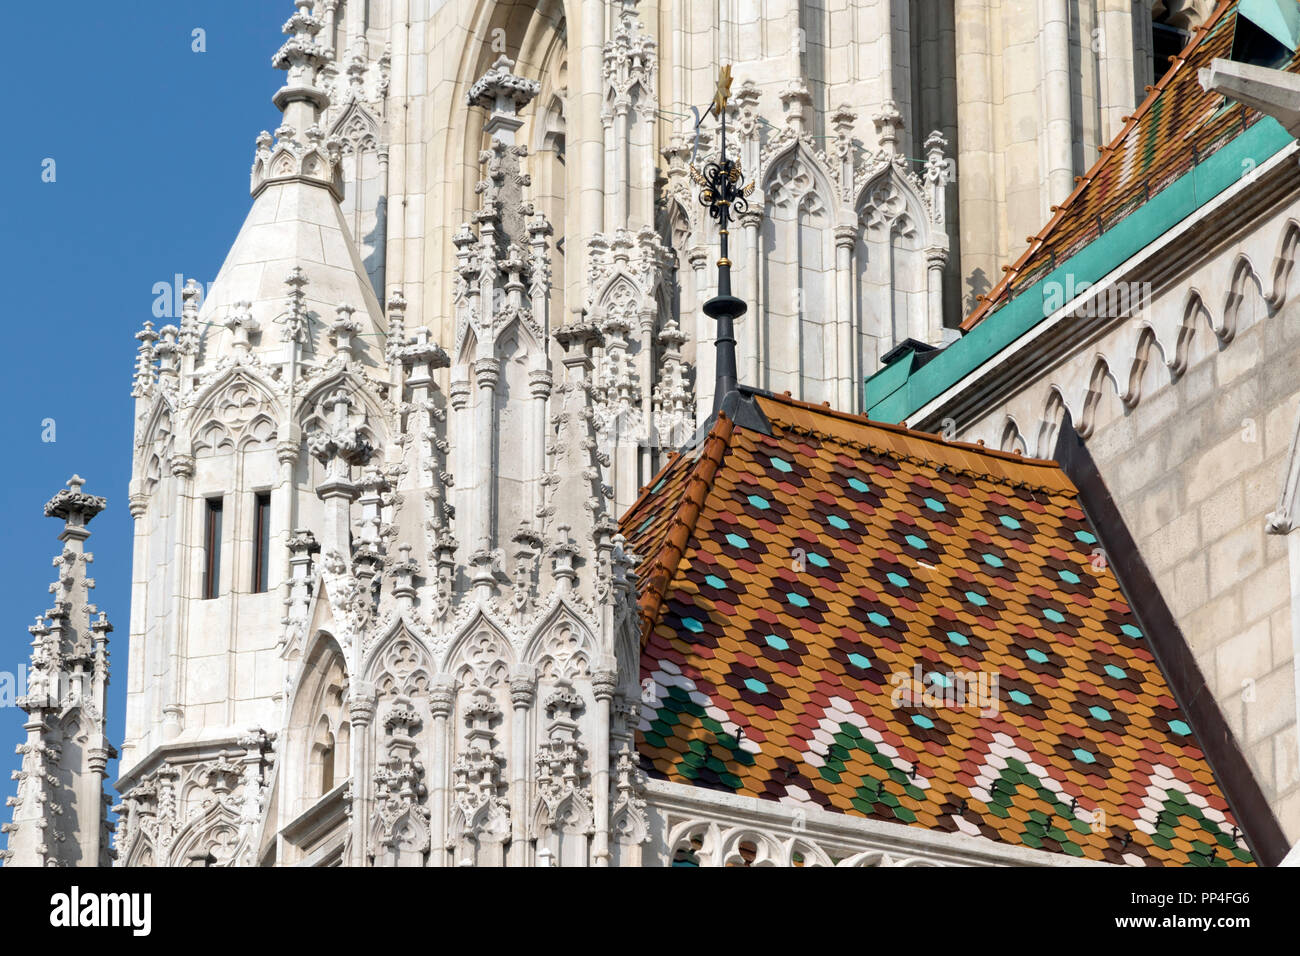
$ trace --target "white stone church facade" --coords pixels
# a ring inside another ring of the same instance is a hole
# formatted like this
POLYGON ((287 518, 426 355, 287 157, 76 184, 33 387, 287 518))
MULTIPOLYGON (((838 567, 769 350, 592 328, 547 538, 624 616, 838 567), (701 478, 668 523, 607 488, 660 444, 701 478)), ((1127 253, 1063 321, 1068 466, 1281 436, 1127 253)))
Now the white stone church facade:
MULTIPOLYGON (((675 827, 708 823, 719 861, 742 833, 787 831, 789 814, 773 805, 643 778, 633 745, 641 694, 634 566, 617 521, 665 459, 708 419, 714 403, 713 323, 698 307, 714 291, 715 236, 690 173, 717 147, 718 118, 695 119, 713 96, 719 62, 735 64, 727 136, 756 191, 731 240, 737 293, 750 307, 737 326, 741 381, 854 413, 863 410, 862 381, 904 340, 943 345, 970 296, 1042 220, 1150 80, 1143 5, 1088 3, 1089 23, 1122 23, 1108 35, 1138 39, 1085 53, 1081 77, 1064 71, 1081 47, 1063 4, 1041 3, 1042 24, 1021 24, 997 1, 948 4, 773 0, 507 3, 487 0, 297 0, 274 63, 287 77, 274 98, 284 123, 256 140, 249 214, 206 297, 191 283, 178 324, 142 330, 134 382, 133 582, 126 654, 114 677, 128 684, 114 865, 666 865, 675 827), (1093 89, 1083 107, 1071 106, 1073 87, 1093 89)), ((106 622, 89 611, 80 541, 101 502, 75 485, 49 505, 67 523, 69 627, 87 633, 81 726, 98 725, 95 744, 49 757, 78 779, 75 829, 49 840, 33 785, 19 790, 8 863, 106 865, 110 858, 98 787, 111 746, 103 738, 106 622)), ((1031 850, 813 810, 801 818, 802 839, 852 863, 1059 863, 1031 850)), ((39 728, 28 737, 32 762, 45 750, 39 728)))

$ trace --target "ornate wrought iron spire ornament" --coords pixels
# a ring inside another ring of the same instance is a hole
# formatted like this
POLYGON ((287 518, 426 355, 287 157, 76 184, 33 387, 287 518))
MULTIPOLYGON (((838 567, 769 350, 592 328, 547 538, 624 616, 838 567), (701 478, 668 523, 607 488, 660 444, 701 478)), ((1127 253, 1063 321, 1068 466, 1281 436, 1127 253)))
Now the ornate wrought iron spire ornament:
POLYGON ((738 377, 734 321, 747 311, 747 303, 731 294, 730 263, 728 256, 729 224, 748 210, 748 196, 754 188, 754 182, 744 185, 740 161, 731 159, 727 153, 726 109, 731 87, 731 66, 721 68, 717 89, 710 111, 717 115, 721 126, 719 158, 706 164, 702 174, 693 164, 690 168, 693 179, 701 188, 699 200, 719 226, 720 255, 717 261, 718 273, 717 294, 704 303, 703 311, 718 322, 715 344, 717 357, 713 412, 716 416, 726 395, 738 388, 738 377))

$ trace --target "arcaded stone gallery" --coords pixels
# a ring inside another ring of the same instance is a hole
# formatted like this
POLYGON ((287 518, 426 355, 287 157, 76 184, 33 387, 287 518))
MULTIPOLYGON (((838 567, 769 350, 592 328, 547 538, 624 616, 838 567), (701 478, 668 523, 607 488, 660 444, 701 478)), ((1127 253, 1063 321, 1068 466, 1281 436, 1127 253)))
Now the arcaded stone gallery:
POLYGON ((6 725, 23 758, 2 857, 6 866, 1271 866, 1295 861, 1300 832, 1300 530, 1300 270, 1300 6, 1295 0, 1007 2, 997 0, 284 0, 285 11, 258 10, 283 85, 266 76, 282 124, 254 138, 249 211, 211 288, 190 282, 176 323, 135 328, 133 477, 123 499, 76 476, 45 505, 59 530, 52 604, 34 623, 23 720, 6 725), (108 498, 134 521, 130 608, 96 607, 88 537, 108 498), (126 717, 107 713, 109 673, 126 687, 126 717))

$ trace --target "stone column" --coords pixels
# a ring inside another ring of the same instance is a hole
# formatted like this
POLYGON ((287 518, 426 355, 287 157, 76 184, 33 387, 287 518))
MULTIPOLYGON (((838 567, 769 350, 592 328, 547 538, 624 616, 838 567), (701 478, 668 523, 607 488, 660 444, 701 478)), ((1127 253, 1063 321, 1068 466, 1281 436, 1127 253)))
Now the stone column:
POLYGON ((637 357, 637 369, 638 383, 641 390, 641 422, 634 455, 637 463, 634 478, 627 489, 631 497, 619 499, 616 504, 618 514, 635 502, 639 487, 653 475, 651 464, 654 407, 653 392, 657 362, 655 354, 654 328, 657 316, 655 311, 645 309, 638 313, 639 339, 639 351, 637 357))
MULTIPOLYGON (((603 231, 604 223, 605 169, 605 153, 604 131, 601 117, 603 109, 603 82, 606 0, 580 0, 579 85, 574 105, 578 121, 580 175, 576 177, 581 184, 578 192, 580 211, 580 235, 583 242, 603 231)), ((585 250, 575 242, 573 261, 577 262, 585 250)), ((580 306, 572 305, 572 311, 580 311, 580 306)))
POLYGON ((346 6, 346 34, 347 54, 365 57, 367 53, 364 18, 366 4, 354 0, 346 6))
POLYGON ((608 867, 610 862, 609 840, 610 818, 610 802, 609 798, 610 782, 610 737, 612 700, 617 687, 617 669, 611 665, 596 668, 592 675, 592 686, 596 702, 595 727, 591 750, 592 768, 593 812, 595 830, 593 842, 593 861, 595 866, 608 867))
POLYGON ((708 297, 706 283, 706 268, 708 261, 708 249, 697 245, 687 250, 687 257, 694 274, 693 286, 698 300, 690 303, 682 303, 683 310, 689 309, 694 318, 695 365, 697 370, 696 381, 696 413, 700 423, 708 416, 712 408, 716 362, 714 343, 714 322, 703 312, 702 303, 708 297))
POLYGON ((1039 0, 1039 13, 1041 32, 1039 36, 1043 102, 1043 130, 1045 141, 1047 195, 1042 205, 1061 203, 1072 191, 1074 170, 1070 98, 1071 92, 1068 10, 1066 0, 1039 0))
POLYGON ((290 570, 288 541, 295 522, 295 472, 300 456, 300 446, 298 441, 288 440, 276 443, 276 452, 280 470, 279 482, 272 496, 272 517, 271 540, 275 543, 277 556, 274 574, 268 582, 268 589, 282 585, 289 577, 290 570))
POLYGON ((528 822, 530 818, 528 796, 528 785, 530 742, 529 713, 535 697, 536 678, 532 668, 523 665, 510 677, 510 690, 513 713, 511 733, 510 798, 512 832, 509 865, 519 867, 528 866, 528 822))
MULTIPOLYGON (((128 646, 128 671, 127 684, 129 693, 143 692, 153 684, 149 666, 154 657, 146 648, 146 635, 148 624, 147 598, 150 569, 149 544, 151 537, 145 521, 149 510, 149 495, 134 491, 129 498, 129 512, 133 520, 132 586, 128 646)), ((137 741, 127 736, 123 741, 121 766, 130 767, 134 761, 134 751, 137 741)), ((160 702, 148 701, 150 722, 160 702)))
POLYGON ((190 536, 191 516, 197 504, 192 497, 192 485, 195 469, 195 457, 187 454, 174 454, 172 462, 172 473, 176 485, 175 510, 176 533, 173 556, 174 590, 169 631, 170 651, 164 678, 163 711, 163 740, 168 741, 179 735, 184 725, 183 697, 184 693, 185 639, 184 619, 194 569, 192 565, 190 536))
POLYGON ((857 362, 855 361, 853 307, 853 249, 857 235, 856 227, 849 225, 839 225, 834 230, 836 282, 836 331, 835 335, 836 407, 844 411, 856 412, 860 404, 857 394, 862 389, 855 380, 857 362))
POLYGON ((613 229, 626 229, 628 225, 629 193, 631 187, 630 170, 629 103, 625 97, 619 96, 614 105, 614 159, 617 178, 613 186, 613 229))
MULTIPOLYGON (((448 399, 451 406, 451 420, 448 433, 457 439, 452 449, 455 456, 451 469, 452 473, 458 475, 473 475, 474 444, 467 440, 461 440, 461 436, 467 436, 473 433, 472 413, 469 407, 471 385, 467 379, 456 378, 456 374, 468 374, 463 367, 452 370, 453 378, 449 384, 448 399)), ((453 487, 457 515, 469 518, 468 501, 469 481, 458 481, 453 487)), ((467 543, 471 551, 478 545, 470 539, 467 543)))
POLYGON ((455 740, 449 732, 449 720, 454 706, 455 688, 451 678, 444 675, 436 678, 430 688, 430 705, 434 723, 433 728, 432 761, 430 787, 430 822, 431 844, 430 865, 439 867, 446 866, 447 844, 446 828, 448 812, 448 770, 455 740))
POLYGON ((530 371, 529 378, 530 395, 532 399, 531 413, 532 417, 532 459, 534 480, 531 489, 533 500, 532 514, 535 518, 544 504, 544 494, 542 481, 546 470, 546 440, 548 432, 546 412, 547 404, 553 385, 552 373, 547 369, 530 371))
POLYGON ((941 344, 943 336, 943 295, 944 271, 947 260, 947 251, 943 249, 932 249, 927 251, 927 332, 925 341, 934 345, 941 344))
POLYGON ((351 786, 352 790, 350 856, 347 862, 348 866, 359 867, 367 865, 367 833, 373 799, 371 774, 375 767, 370 729, 372 725, 375 711, 375 700, 372 688, 357 686, 353 690, 349 704, 349 720, 351 728, 352 751, 350 757, 351 786))
POLYGON ((385 266, 385 280, 403 286, 405 267, 406 197, 408 154, 408 81, 410 38, 410 0, 391 0, 390 41, 392 47, 390 84, 385 120, 391 145, 388 176, 385 266))
POLYGON ((744 346, 745 362, 745 384, 761 388, 766 386, 761 377, 766 363, 761 360, 766 351, 763 311, 760 301, 762 278, 762 254, 760 234, 761 213, 752 209, 743 215, 741 221, 746 247, 749 253, 750 292, 748 313, 742 320, 742 327, 748 327, 747 341, 744 346))
POLYGON ((492 524, 493 450, 496 388, 500 377, 500 361, 495 357, 478 358, 474 365, 475 382, 477 387, 474 430, 476 447, 474 468, 475 508, 475 521, 474 536, 469 543, 474 548, 491 548, 494 540, 492 524))

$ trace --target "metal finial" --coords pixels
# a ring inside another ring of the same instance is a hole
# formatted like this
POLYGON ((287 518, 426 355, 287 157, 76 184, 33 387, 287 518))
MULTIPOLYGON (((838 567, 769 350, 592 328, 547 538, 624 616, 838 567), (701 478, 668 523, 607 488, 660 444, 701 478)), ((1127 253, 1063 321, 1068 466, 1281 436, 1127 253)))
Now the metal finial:
POLYGON ((748 209, 747 197, 754 188, 754 183, 744 184, 740 163, 727 155, 726 131, 726 110, 732 80, 730 65, 722 67, 711 111, 717 114, 721 127, 721 137, 719 159, 706 163, 702 174, 692 163, 690 170, 693 179, 701 187, 700 201, 720 227, 720 255, 718 261, 718 290, 716 295, 703 304, 703 311, 718 322, 716 341, 717 356, 714 401, 714 414, 720 409, 724 397, 738 387, 738 376, 733 321, 747 311, 746 303, 731 294, 728 248, 729 224, 748 209))

